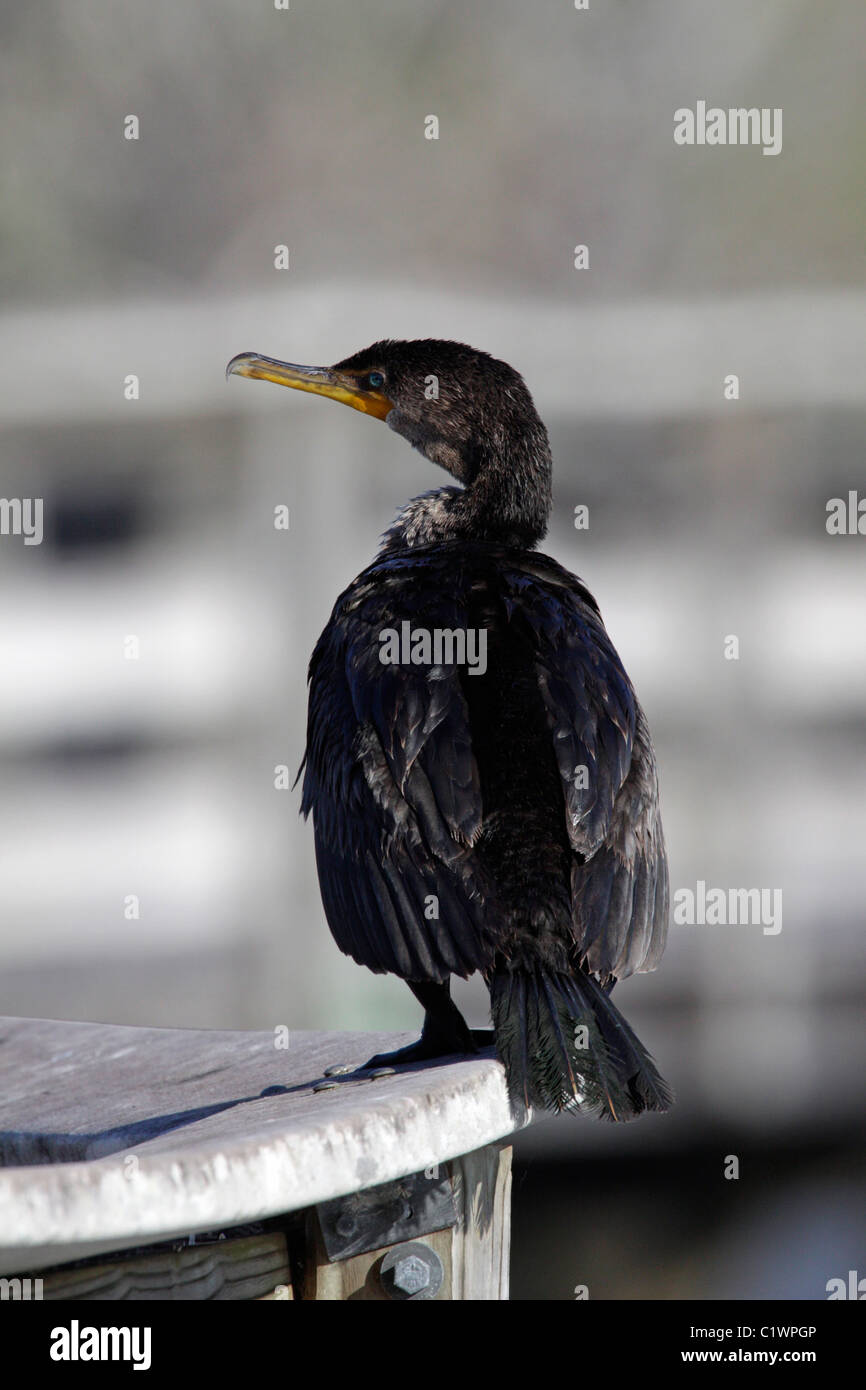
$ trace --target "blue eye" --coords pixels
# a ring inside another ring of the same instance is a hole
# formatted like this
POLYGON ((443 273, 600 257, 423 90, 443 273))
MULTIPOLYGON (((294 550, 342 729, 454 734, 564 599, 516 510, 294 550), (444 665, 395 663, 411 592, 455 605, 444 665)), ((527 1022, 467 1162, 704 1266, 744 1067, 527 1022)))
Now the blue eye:
POLYGON ((371 372, 367 378, 369 387, 373 389, 377 389, 384 385, 385 378, 383 374, 379 372, 371 372))

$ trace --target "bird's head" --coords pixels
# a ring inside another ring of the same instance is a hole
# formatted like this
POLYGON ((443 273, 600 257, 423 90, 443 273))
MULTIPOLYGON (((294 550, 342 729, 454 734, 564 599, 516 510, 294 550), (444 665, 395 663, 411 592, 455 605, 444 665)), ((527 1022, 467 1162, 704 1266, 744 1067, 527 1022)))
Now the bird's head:
POLYGON ((512 367, 484 352, 453 341, 428 339, 407 341, 382 340, 329 367, 306 367, 251 353, 241 353, 228 364, 227 375, 234 374, 272 382, 333 399, 382 420, 422 454, 445 469, 467 488, 486 492, 491 528, 497 514, 530 508, 535 515, 527 531, 537 539, 544 531, 550 504, 550 454, 547 434, 522 377, 512 367))

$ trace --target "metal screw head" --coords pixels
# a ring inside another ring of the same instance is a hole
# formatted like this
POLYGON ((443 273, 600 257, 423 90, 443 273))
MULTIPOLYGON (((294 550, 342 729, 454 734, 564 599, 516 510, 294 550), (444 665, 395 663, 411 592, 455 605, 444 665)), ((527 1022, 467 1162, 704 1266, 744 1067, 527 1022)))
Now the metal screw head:
POLYGON ((424 1261, 415 1256, 410 1256, 399 1261, 393 1270, 393 1279, 395 1287, 409 1296, 416 1294, 429 1285, 430 1281, 430 1269, 424 1261))
POLYGON ((442 1285, 444 1274, 441 1261, 436 1253, 428 1246, 420 1242, 409 1242, 391 1250, 383 1259, 380 1274, 382 1284, 389 1296, 396 1300, 427 1300, 435 1298, 442 1285))

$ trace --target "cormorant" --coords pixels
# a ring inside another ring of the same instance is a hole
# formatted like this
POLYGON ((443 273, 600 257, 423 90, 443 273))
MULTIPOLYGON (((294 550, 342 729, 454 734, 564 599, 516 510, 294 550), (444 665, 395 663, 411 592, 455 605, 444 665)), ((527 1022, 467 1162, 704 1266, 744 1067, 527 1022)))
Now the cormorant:
POLYGON ((372 970, 402 976, 426 1011, 421 1039, 398 1053, 371 1059, 367 1067, 475 1051, 477 1041, 450 997, 450 977, 481 973, 490 991, 494 1040, 514 1106, 590 1111, 618 1120, 669 1107, 672 1096, 647 1052, 609 997, 617 979, 655 968, 664 946, 668 914, 668 871, 658 803, 656 764, 646 720, 592 596, 581 581, 535 548, 546 532, 551 503, 552 460, 547 433, 521 375, 502 361, 457 342, 382 340, 328 368, 303 367, 248 352, 233 358, 226 371, 330 397, 382 420, 459 482, 410 500, 385 535, 377 557, 341 595, 311 657, 302 814, 313 816, 319 882, 326 916, 340 950, 372 970))

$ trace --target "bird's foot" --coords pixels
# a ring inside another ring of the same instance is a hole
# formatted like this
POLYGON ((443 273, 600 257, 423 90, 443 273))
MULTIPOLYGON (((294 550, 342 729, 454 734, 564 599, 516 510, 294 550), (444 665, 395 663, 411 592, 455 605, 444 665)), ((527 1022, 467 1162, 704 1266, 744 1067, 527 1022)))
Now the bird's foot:
POLYGON ((369 1071, 384 1068, 391 1068, 410 1065, 433 1060, 440 1059, 445 1056, 466 1055, 452 1048, 443 1051, 440 1047, 432 1045, 423 1035, 414 1043, 391 1052, 376 1054, 357 1069, 361 1071, 369 1071))
POLYGON ((421 1036, 416 1042, 392 1052, 379 1054, 371 1058, 357 1070, 367 1072, 380 1069, 405 1066, 455 1057, 472 1056, 494 1044, 494 1035, 491 1029, 471 1030, 452 1001, 446 985, 421 982, 410 982, 410 986, 418 999, 425 1005, 425 1020, 421 1036))
POLYGON ((470 1056, 494 1045, 494 1034, 492 1029, 468 1029, 462 1038, 455 1037, 445 1038, 425 1031, 416 1042, 392 1052, 376 1054, 360 1067, 358 1071, 369 1071, 378 1069, 405 1066, 457 1056, 470 1056))

